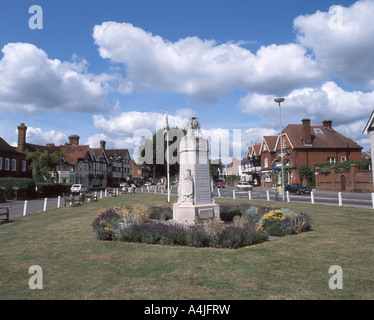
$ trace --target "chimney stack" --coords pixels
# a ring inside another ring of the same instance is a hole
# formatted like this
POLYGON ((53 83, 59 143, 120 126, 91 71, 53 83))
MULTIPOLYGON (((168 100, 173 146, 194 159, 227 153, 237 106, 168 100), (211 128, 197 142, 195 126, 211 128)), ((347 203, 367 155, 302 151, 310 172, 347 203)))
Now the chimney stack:
POLYGON ((101 140, 100 143, 100 148, 104 150, 105 150, 106 142, 107 141, 101 140))
POLYGON ((18 144, 17 151, 20 152, 24 152, 26 148, 26 137, 27 125, 26 127, 24 123, 21 123, 20 126, 17 127, 18 131, 18 144))
POLYGON ((77 135, 73 135, 69 136, 69 144, 72 145, 77 145, 75 146, 79 145, 79 141, 80 137, 77 135))
POLYGON ((323 123, 323 127, 327 129, 332 129, 332 121, 330 120, 325 120, 321 123, 323 123))
POLYGON ((302 124, 303 128, 302 133, 303 131, 303 137, 304 143, 305 145, 309 145, 312 144, 311 128, 310 125, 310 119, 302 119, 302 124))

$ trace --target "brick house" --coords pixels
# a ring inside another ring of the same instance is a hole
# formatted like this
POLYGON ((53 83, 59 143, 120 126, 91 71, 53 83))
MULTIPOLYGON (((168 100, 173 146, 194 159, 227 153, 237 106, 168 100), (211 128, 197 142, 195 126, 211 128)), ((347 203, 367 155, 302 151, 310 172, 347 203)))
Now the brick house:
POLYGON ((28 163, 26 159, 26 155, 23 153, 17 151, 17 148, 11 146, 4 140, 0 136, 0 177, 28 178, 32 177, 30 170, 28 170, 28 163))
POLYGON ((332 120, 327 120, 323 121, 322 125, 310 126, 310 119, 303 119, 301 124, 290 124, 283 130, 281 142, 278 135, 273 152, 274 159, 273 164, 280 169, 281 165, 280 161, 281 143, 283 144, 285 175, 288 183, 301 183, 298 170, 300 166, 306 164, 310 169, 313 173, 315 163, 329 163, 333 164, 337 162, 342 162, 350 160, 362 161, 362 147, 351 139, 344 136, 332 128, 332 120))
POLYGON ((273 165, 273 160, 275 156, 275 148, 278 136, 264 136, 261 143, 259 152, 260 156, 261 164, 261 170, 260 174, 261 178, 261 187, 270 187, 274 186, 274 182, 272 169, 273 165))
MULTIPOLYGON (((27 143, 26 138, 26 134, 27 128, 23 122, 18 128, 18 146, 15 148, 11 147, 4 142, 0 141, 0 162, 3 154, 4 159, 14 159, 17 155, 21 164, 16 166, 17 170, 21 170, 28 167, 28 163, 22 162, 25 161, 27 153, 39 150, 45 152, 61 151, 63 155, 63 163, 57 167, 58 179, 58 183, 78 183, 82 184, 87 188, 97 187, 102 188, 109 186, 107 182, 112 183, 111 179, 114 173, 122 172, 117 169, 113 173, 113 168, 123 167, 125 173, 130 174, 130 156, 127 149, 116 149, 108 152, 105 148, 105 141, 100 141, 100 148, 92 148, 88 145, 79 145, 80 137, 76 134, 69 136, 69 142, 64 145, 56 146, 53 144, 48 144, 44 146, 27 143), (5 156, 5 151, 12 152, 13 158, 9 156, 5 156)), ((3 160, 4 164, 0 163, 5 168, 12 168, 11 160, 3 160)), ((10 174, 6 171, 12 172, 12 170, 4 170, 4 174, 10 174)), ((2 170, 0 170, 0 176, 2 176, 2 170)), ((28 172, 29 178, 32 173, 28 172)))

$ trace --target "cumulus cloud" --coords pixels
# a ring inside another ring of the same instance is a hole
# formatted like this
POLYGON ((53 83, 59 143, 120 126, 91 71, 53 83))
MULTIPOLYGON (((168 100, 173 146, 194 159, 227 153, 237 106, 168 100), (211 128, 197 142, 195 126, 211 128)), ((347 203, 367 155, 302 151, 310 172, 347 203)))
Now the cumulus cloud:
POLYGON ((374 43, 373 39, 374 29, 374 2, 370 0, 357 1, 349 7, 337 6, 332 6, 328 12, 324 12, 318 11, 314 14, 297 17, 294 21, 294 27, 297 32, 297 38, 299 43, 313 52, 316 59, 330 75, 340 77, 352 84, 366 86, 367 88, 374 89, 374 43))
MULTIPOLYGON (((59 131, 53 130, 48 131, 44 131, 40 128, 36 128, 28 126, 26 133, 26 141, 33 144, 44 145, 48 144, 53 143, 57 146, 62 145, 69 141, 67 135, 59 131)), ((18 134, 18 130, 16 130, 15 133, 18 134)))
MULTIPOLYGON (((370 110, 374 108, 374 92, 352 91, 345 91, 334 82, 328 81, 317 87, 306 87, 292 91, 289 95, 285 96, 286 100, 282 105, 282 111, 290 117, 308 117, 315 121, 319 122, 323 120, 330 119, 340 124, 358 120, 368 117, 370 110)), ((238 104, 239 108, 246 113, 255 114, 267 117, 271 114, 278 118, 278 112, 275 112, 277 105, 275 104, 273 95, 264 95, 256 93, 251 93, 241 99, 238 104)))
POLYGON ((317 63, 308 55, 305 48, 297 44, 273 45, 261 47, 256 54, 242 47, 240 43, 230 43, 218 44, 213 40, 203 40, 197 37, 189 37, 172 42, 150 33, 129 23, 105 22, 94 27, 93 36, 98 47, 101 57, 126 66, 127 78, 133 85, 147 85, 162 90, 177 92, 184 94, 188 98, 205 101, 213 101, 228 93, 235 87, 246 90, 258 90, 266 92, 284 92, 302 84, 308 84, 315 83, 326 76, 317 63))
MULTIPOLYGON (((33 113, 47 110, 56 109, 65 112, 85 112, 89 113, 109 108, 105 97, 108 91, 109 82, 115 80, 119 76, 103 75, 95 75, 87 73, 87 61, 73 56, 72 62, 48 58, 47 53, 33 44, 25 43, 9 43, 2 48, 3 56, 0 62, 0 110, 4 110, 25 113, 33 113)), ((126 87, 125 83, 121 82, 122 87, 126 87)))

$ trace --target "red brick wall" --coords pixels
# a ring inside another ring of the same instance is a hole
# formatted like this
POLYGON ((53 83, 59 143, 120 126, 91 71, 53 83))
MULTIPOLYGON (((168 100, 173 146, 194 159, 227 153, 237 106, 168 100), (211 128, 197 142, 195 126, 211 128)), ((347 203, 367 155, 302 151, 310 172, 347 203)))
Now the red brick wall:
POLYGON ((374 191, 372 179, 372 171, 358 171, 358 167, 351 167, 350 172, 342 172, 336 173, 333 168, 330 173, 320 173, 316 174, 316 189, 326 191, 336 191, 359 192, 372 192, 374 191))
POLYGON ((292 172, 295 178, 291 181, 294 183, 301 183, 298 173, 298 169, 301 165, 308 164, 313 173, 314 168, 314 164, 319 163, 326 163, 329 157, 335 157, 336 162, 340 162, 343 156, 348 160, 356 160, 362 162, 363 160, 361 151, 350 151, 347 155, 347 150, 327 151, 323 149, 312 149, 310 150, 296 150, 296 152, 290 150, 292 162, 294 170, 292 172))

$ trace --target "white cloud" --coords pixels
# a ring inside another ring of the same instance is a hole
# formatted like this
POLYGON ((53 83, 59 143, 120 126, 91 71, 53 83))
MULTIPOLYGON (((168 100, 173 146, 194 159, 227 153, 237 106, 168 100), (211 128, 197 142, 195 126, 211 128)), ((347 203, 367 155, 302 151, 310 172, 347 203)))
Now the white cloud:
MULTIPOLYGON (((124 112, 116 116, 113 116, 107 119, 102 115, 93 115, 94 126, 100 131, 110 136, 116 137, 117 136, 128 136, 133 135, 136 130, 142 129, 146 129, 154 132, 164 126, 166 113, 165 114, 153 112, 142 112, 133 111, 129 112, 124 112)), ((189 120, 180 116, 174 116, 169 114, 168 119, 170 128, 171 127, 185 128, 189 120)))
MULTIPOLYGON (((62 145, 69 141, 67 135, 61 132, 53 130, 48 131, 44 131, 40 128, 28 127, 26 133, 26 141, 29 143, 40 145, 44 145, 52 143, 56 145, 57 146, 62 145)), ((18 134, 18 130, 16 130, 15 133, 18 134)))
POLYGON ((218 44, 213 40, 203 40, 197 37, 189 37, 173 42, 168 41, 159 36, 154 35, 128 23, 106 22, 95 26, 93 36, 98 47, 101 57, 126 66, 128 80, 134 85, 147 85, 162 90, 182 93, 189 98, 206 101, 213 101, 228 93, 235 87, 246 90, 259 90, 267 92, 281 92, 290 90, 296 86, 310 84, 320 80, 325 76, 318 64, 306 54, 306 49, 297 44, 273 45, 260 48, 256 54, 242 47, 240 43, 230 43, 218 44))
POLYGON ((349 7, 334 6, 327 12, 318 11, 312 15, 300 16, 294 20, 294 27, 297 32, 297 37, 300 44, 313 51, 318 62, 333 76, 339 76, 355 85, 363 85, 370 89, 374 89, 374 43, 373 39, 374 29, 374 2, 370 0, 357 1, 349 7))
MULTIPOLYGON (((329 81, 322 84, 320 87, 296 89, 286 96, 286 100, 282 105, 282 113, 290 117, 307 117, 319 122, 330 119, 339 124, 342 124, 366 118, 374 107, 374 92, 352 91, 345 91, 334 82, 329 81)), ((238 105, 244 113, 256 114, 265 117, 273 114, 275 118, 279 117, 278 108, 274 101, 274 95, 263 95, 256 93, 252 93, 241 99, 238 105)))
POLYGON ((106 94, 109 88, 109 81, 118 81, 118 75, 94 75, 87 73, 88 62, 73 55, 73 62, 49 59, 46 52, 29 43, 9 43, 2 48, 3 56, 0 62, 0 110, 24 113, 33 113, 45 110, 57 109, 63 112, 93 112, 108 109, 106 94))

